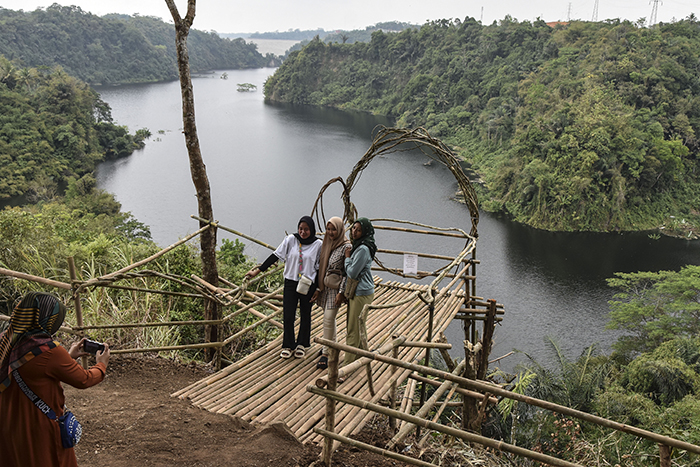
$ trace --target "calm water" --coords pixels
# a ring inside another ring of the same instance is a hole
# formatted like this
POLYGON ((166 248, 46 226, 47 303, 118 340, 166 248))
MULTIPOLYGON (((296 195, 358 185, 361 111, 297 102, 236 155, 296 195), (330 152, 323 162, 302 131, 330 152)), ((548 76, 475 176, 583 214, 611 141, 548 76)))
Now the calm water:
MULTIPOLYGON (((215 217, 223 224, 277 246, 287 231, 294 231, 299 216, 309 213, 321 187, 333 177, 345 177, 370 146, 372 128, 389 122, 375 116, 299 106, 264 104, 261 86, 274 69, 257 70, 227 71, 229 80, 219 79, 219 73, 194 79, 198 134, 211 185, 215 217), (238 93, 236 83, 257 84, 258 92, 238 93)), ((700 244, 666 238, 652 240, 645 234, 563 234, 534 230, 483 212, 479 225, 477 294, 506 305, 506 317, 496 332, 493 358, 517 348, 543 361, 549 360, 543 337, 554 336, 571 359, 577 357, 585 347, 596 342, 606 351, 617 335, 604 330, 611 294, 604 280, 619 271, 679 269, 684 264, 700 264, 700 244)), ((133 131, 146 126, 154 134, 145 149, 126 159, 102 164, 97 172, 99 187, 115 194, 122 207, 150 226, 154 239, 164 247, 198 228, 198 223, 188 216, 198 213, 182 129, 179 86, 178 82, 97 89, 111 106, 115 121, 133 131)), ((457 185, 448 170, 440 166, 424 167, 425 156, 404 153, 375 158, 351 195, 362 216, 409 220, 437 226, 470 229, 469 214, 467 208, 451 200, 457 185)), ((377 242, 381 247, 456 255, 463 243, 422 237, 378 231, 377 242)), ((341 213, 340 189, 330 188, 324 196, 326 217, 341 213)), ((461 355, 462 330, 457 322, 448 331, 448 338, 455 347, 454 355, 461 355)), ((262 260, 270 251, 256 245, 248 245, 246 253, 262 260)), ((510 370, 523 356, 505 359, 500 366, 510 370)), ((437 266, 421 259, 419 269, 432 270, 437 266)), ((386 261, 387 265, 400 266, 398 258, 386 261)), ((234 238, 222 230, 219 237, 234 238)))

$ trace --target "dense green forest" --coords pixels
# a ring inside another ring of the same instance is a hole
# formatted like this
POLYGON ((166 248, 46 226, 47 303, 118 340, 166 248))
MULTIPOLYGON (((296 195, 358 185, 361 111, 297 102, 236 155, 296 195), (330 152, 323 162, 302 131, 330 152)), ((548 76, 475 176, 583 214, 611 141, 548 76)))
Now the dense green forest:
MULTIPOLYGON (((101 17, 82 11, 79 7, 54 5, 44 9, 38 9, 32 12, 14 11, 0 8, 0 54, 24 67, 50 67, 61 66, 68 74, 91 84, 106 84, 159 81, 177 79, 177 69, 174 28, 160 19, 151 17, 116 15, 101 17)), ((188 41, 191 70, 196 73, 219 69, 259 68, 278 65, 279 61, 273 55, 263 56, 257 51, 256 46, 241 39, 224 39, 213 32, 209 33, 191 29, 188 41)))
POLYGON ((30 200, 49 199, 67 186, 69 181, 93 173, 97 163, 106 159, 128 156, 136 149, 143 146, 143 140, 150 135, 147 129, 138 130, 135 135, 130 135, 125 127, 118 126, 113 123, 109 106, 99 98, 98 94, 86 84, 67 74, 60 68, 51 71, 32 68, 20 68, 0 55, 0 200, 23 195, 28 196, 30 200))
POLYGON ((483 178, 482 207, 507 213, 518 221, 544 229, 605 231, 650 229, 665 225, 666 230, 678 230, 679 224, 700 226, 700 144, 697 136, 700 131, 700 24, 693 15, 684 20, 648 28, 627 21, 575 22, 552 29, 543 22, 519 22, 507 17, 499 23, 484 25, 473 19, 436 21, 397 33, 373 32, 370 43, 324 43, 317 39, 289 57, 265 85, 265 97, 270 100, 362 110, 393 117, 399 126, 421 126, 454 147, 483 178))

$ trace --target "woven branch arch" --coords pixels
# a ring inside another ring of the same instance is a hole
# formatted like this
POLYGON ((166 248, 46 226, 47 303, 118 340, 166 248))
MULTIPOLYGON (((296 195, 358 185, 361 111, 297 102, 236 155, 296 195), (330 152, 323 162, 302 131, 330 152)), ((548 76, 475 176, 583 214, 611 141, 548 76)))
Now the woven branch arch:
POLYGON ((337 182, 343 185, 342 199, 344 204, 344 213, 343 218, 348 224, 352 224, 357 217, 357 209, 350 199, 350 193, 358 182, 364 170, 375 157, 380 155, 417 149, 431 159, 443 164, 451 171, 457 182, 470 213, 471 221, 470 235, 474 238, 478 237, 477 227, 479 219, 478 201, 476 193, 462 169, 456 156, 444 143, 433 137, 422 127, 411 129, 378 126, 371 146, 360 160, 355 165, 346 181, 339 177, 332 179, 324 185, 320 191, 312 211, 312 216, 316 216, 318 226, 324 226, 326 222, 322 201, 323 195, 330 185, 337 182))

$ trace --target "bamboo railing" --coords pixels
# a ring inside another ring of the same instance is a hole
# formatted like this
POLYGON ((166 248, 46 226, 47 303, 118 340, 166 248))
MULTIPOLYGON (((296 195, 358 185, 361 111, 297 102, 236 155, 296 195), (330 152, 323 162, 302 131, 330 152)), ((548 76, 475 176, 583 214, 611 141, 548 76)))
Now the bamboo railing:
MULTIPOLYGON (((526 457, 552 466, 571 467, 583 467, 583 466, 468 432, 436 423, 436 419, 430 421, 423 418, 438 401, 439 393, 447 390, 451 387, 457 391, 457 386, 477 391, 485 406, 494 396, 504 397, 592 423, 597 425, 633 435, 659 444, 661 466, 670 465, 670 456, 667 455, 673 447, 700 455, 700 446, 607 419, 564 406, 506 390, 492 383, 461 377, 460 372, 465 368, 464 361, 451 372, 447 372, 412 363, 406 360, 387 356, 379 352, 371 352, 316 337, 315 342, 328 346, 336 352, 342 351, 354 353, 367 362, 372 361, 384 363, 409 371, 430 375, 445 380, 427 403, 422 405, 415 415, 410 415, 410 403, 413 399, 412 395, 400 411, 378 405, 375 400, 339 392, 335 389, 339 372, 329 368, 328 389, 319 384, 307 386, 307 392, 326 397, 326 425, 324 429, 315 428, 314 432, 337 442, 344 442, 361 448, 388 455, 392 448, 410 432, 411 426, 427 428, 488 447, 526 457), (335 404, 331 400, 364 409, 369 413, 381 414, 406 421, 388 444, 386 450, 370 447, 349 438, 330 423, 336 410, 335 404)), ((393 453, 390 457, 415 465, 426 465, 423 461, 393 453)), ((324 449, 323 458, 326 466, 331 467, 331 451, 324 449)), ((394 344, 400 345, 401 341, 397 339, 394 344)), ((412 378, 421 378, 411 374, 412 378)), ((413 389, 406 389, 412 394, 413 389)))

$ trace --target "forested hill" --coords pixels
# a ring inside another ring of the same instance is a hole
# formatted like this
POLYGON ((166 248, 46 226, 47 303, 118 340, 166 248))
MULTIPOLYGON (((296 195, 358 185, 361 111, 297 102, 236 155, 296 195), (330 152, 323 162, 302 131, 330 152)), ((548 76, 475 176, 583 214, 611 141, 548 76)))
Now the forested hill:
MULTIPOLYGON (((43 10, 39 9, 31 12, 15 11, 0 8, 0 54, 22 67, 53 67, 59 65, 69 74, 91 84, 100 84, 159 81, 178 78, 175 45, 175 33, 173 25, 151 17, 112 15, 101 17, 82 11, 79 7, 54 5, 43 10)), ((272 56, 263 57, 252 43, 248 44, 242 39, 223 39, 215 33, 208 33, 192 29, 189 34, 188 43, 191 71, 201 72, 217 69, 261 68, 275 62, 272 56)))
POLYGON ((80 178, 82 184, 95 185, 91 174, 102 160, 128 156, 136 149, 143 146, 143 140, 151 134, 147 129, 138 130, 135 136, 130 135, 125 127, 117 126, 113 122, 109 105, 102 101, 96 92, 86 84, 68 75, 60 68, 50 71, 33 68, 18 69, 9 61, 0 55, 0 203, 12 197, 24 196, 28 200, 33 202, 51 200, 80 178))
POLYGON ((473 19, 436 21, 397 33, 374 32, 369 43, 325 44, 317 40, 290 57, 265 84, 265 97, 272 100, 364 110, 393 117, 399 126, 423 126, 455 148, 480 174, 489 190, 480 196, 485 208, 504 211, 520 222, 551 230, 639 230, 682 221, 700 225, 700 70, 700 24, 692 14, 688 19, 648 28, 625 21, 575 22, 552 29, 543 22, 516 22, 510 18, 485 26, 473 19))

